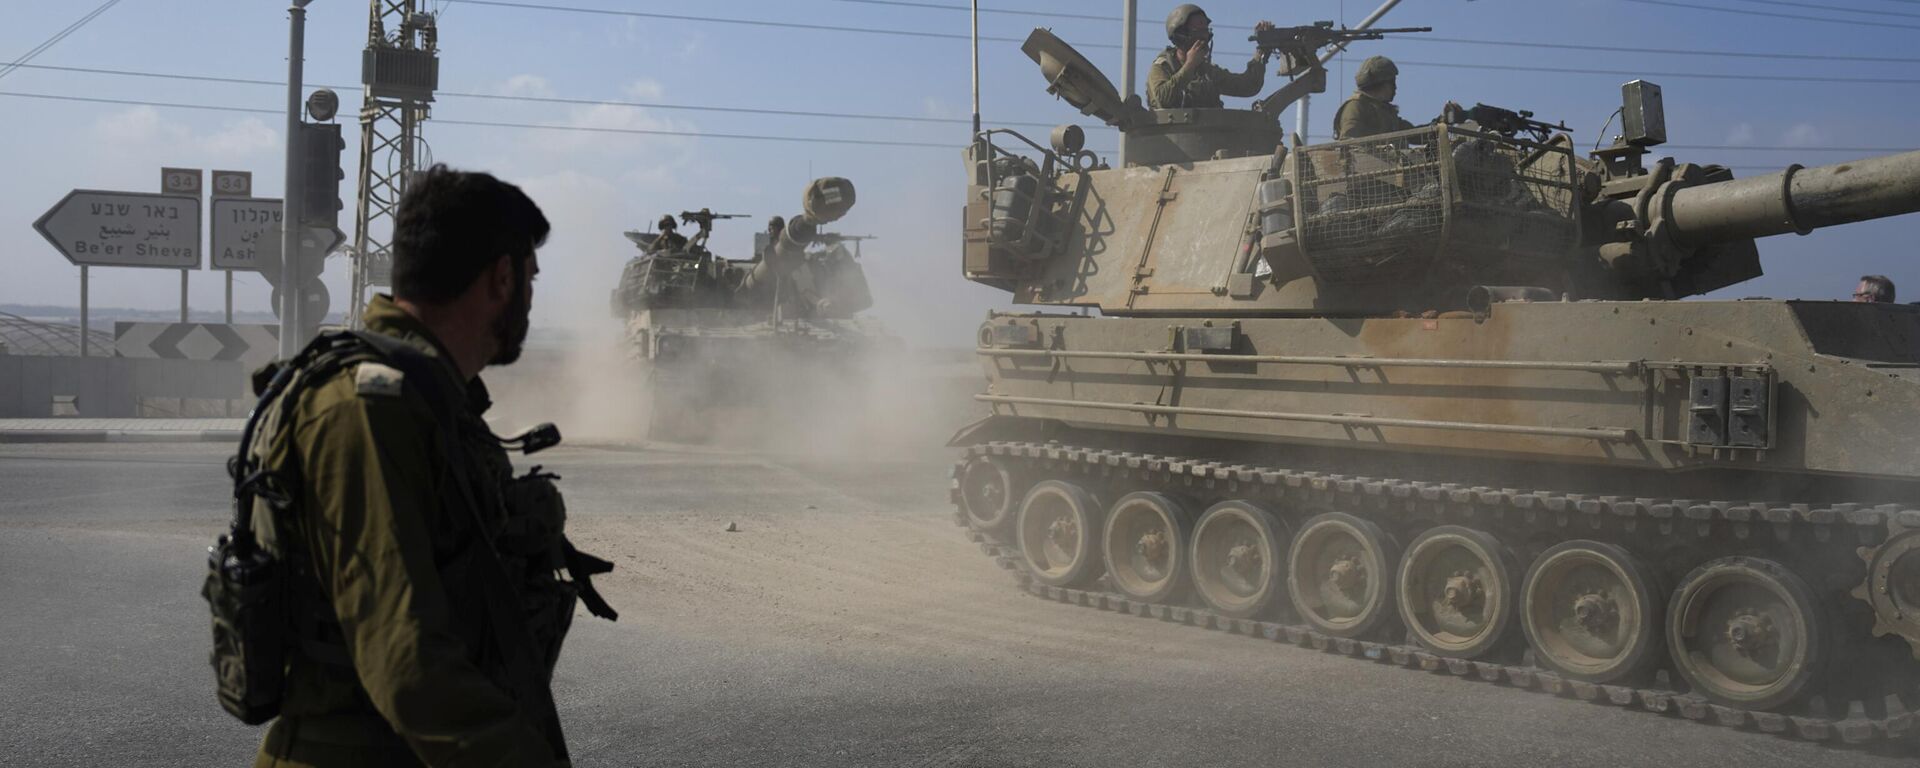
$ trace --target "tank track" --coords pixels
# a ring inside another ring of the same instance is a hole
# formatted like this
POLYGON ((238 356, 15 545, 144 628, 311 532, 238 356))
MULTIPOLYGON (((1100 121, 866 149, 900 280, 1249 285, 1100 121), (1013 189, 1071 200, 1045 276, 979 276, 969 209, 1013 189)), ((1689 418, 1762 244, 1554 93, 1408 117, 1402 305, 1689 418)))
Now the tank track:
MULTIPOLYGON (((1353 510, 1404 510, 1456 525, 1505 514, 1558 527, 1652 524, 1664 534, 1692 525, 1704 536, 1713 524, 1730 524, 1741 539, 1770 530, 1778 537, 1811 534, 1817 541, 1865 547, 1885 539, 1890 519, 1904 526, 1920 526, 1920 511, 1892 505, 1774 505, 1746 502, 1632 498, 1491 488, 1280 469, 1189 458, 1035 442, 997 441, 971 445, 953 468, 950 495, 957 525, 969 527, 960 489, 961 472, 972 459, 986 457, 1021 462, 1049 477, 1083 476, 1127 481, 1163 489, 1210 491, 1235 498, 1321 505, 1336 501, 1353 510)), ((1047 586, 1034 579, 1017 547, 970 528, 966 534, 1027 593, 1043 599, 1214 630, 1396 666, 1705 723, 1829 745, 1910 753, 1920 749, 1920 713, 1909 712, 1899 693, 1887 693, 1872 706, 1861 698, 1847 702, 1837 718, 1826 701, 1816 696, 1802 716, 1717 705, 1701 695, 1673 689, 1674 674, 1663 668, 1646 687, 1580 682, 1534 666, 1443 657, 1415 644, 1355 640, 1322 633, 1304 624, 1231 618, 1199 606, 1146 603, 1110 591, 1047 586)), ((1920 692, 1908 692, 1907 700, 1920 702, 1920 692)))

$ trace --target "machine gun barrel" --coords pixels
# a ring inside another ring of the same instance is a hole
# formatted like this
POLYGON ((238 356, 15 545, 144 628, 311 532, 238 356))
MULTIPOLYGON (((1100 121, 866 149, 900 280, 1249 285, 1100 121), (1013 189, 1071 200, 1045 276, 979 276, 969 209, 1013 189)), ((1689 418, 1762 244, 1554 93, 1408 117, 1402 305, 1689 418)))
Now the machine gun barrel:
POLYGON ((1675 241, 1687 245, 1700 245, 1798 232, 1803 234, 1815 229, 1920 211, 1920 150, 1811 168, 1795 167, 1761 176, 1676 189, 1666 206, 1675 241))
POLYGON ((1382 28, 1333 28, 1330 22, 1321 22, 1315 25, 1295 27, 1278 27, 1257 32, 1247 38, 1263 48, 1276 48, 1298 43, 1309 43, 1316 48, 1338 42, 1361 40, 1379 40, 1390 34, 1432 32, 1432 27, 1382 28))

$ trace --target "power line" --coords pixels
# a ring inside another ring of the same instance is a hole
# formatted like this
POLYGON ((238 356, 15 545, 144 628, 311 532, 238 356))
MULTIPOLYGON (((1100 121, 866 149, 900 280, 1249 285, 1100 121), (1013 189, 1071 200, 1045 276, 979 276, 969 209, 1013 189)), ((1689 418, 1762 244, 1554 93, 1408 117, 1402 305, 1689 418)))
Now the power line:
POLYGON ((1817 54, 1770 53, 1717 50, 1693 50, 1591 45, 1567 43, 1542 43, 1439 37, 1420 35, 1395 39, 1400 41, 1543 49, 1577 50, 1601 52, 1651 54, 1683 56, 1781 60, 1788 61, 1818 61, 1920 64, 1920 58, 1914 58, 1817 54))
MULTIPOLYGON (((709 17, 608 9, 587 8, 497 0, 463 0, 464 4, 559 12, 765 27, 932 39, 969 40, 967 35, 912 30, 709 17)), ((1549 71, 1572 74, 1617 75, 1687 79, 1746 80, 1765 82, 1809 82, 1843 84, 1920 84, 1920 79, 1837 77, 1799 75, 1782 76, 1671 72, 1626 72, 1610 70, 1552 69, 1530 66, 1420 62, 1424 65, 1488 71, 1549 71)), ((1071 43, 1077 48, 1118 50, 1121 46, 1116 43, 1071 43)), ((1025 39, 982 35, 980 41, 1000 43, 1022 43, 1025 39)), ((1221 55, 1237 57, 1251 55, 1250 52, 1217 52, 1221 55)), ((1663 4, 1665 0, 1623 0, 1627 2, 1643 2, 1663 4)), ((1158 50, 1150 46, 1141 46, 1136 49, 1146 53, 1158 50)), ((1874 26, 1900 26, 1881 24, 1874 26)))
MULTIPOLYGON (((971 120, 914 116, 770 109, 704 105, 672 104, 612 100, 580 99, 440 91, 437 95, 486 100, 684 110, 881 121, 897 121, 938 124, 969 124, 971 120)), ((279 87, 284 83, 268 80, 202 75, 50 65, 29 65, 21 68, 48 71, 202 82, 270 86, 279 87)), ((1674 148, 1720 150, 1900 152, 1909 149, 1897 147, 1817 148, 1790 146, 1766 147, 1727 145, 1703 145, 1685 146, 1673 145, 1674 148)), ((994 121, 999 126, 1052 128, 1058 122, 994 121)), ((1450 67, 1443 63, 1407 62, 1424 66, 1450 67)), ((349 87, 314 83, 316 87, 345 89, 349 87)), ((195 105, 169 105, 187 108, 208 108, 195 105)), ((1634 73, 1621 71, 1613 74, 1629 75, 1634 73)), ((1548 68, 1540 71, 1563 71, 1548 68)))
MULTIPOLYGON (((434 118, 433 123, 449 125, 614 134, 848 145, 954 149, 960 145, 953 143, 770 135, 562 125, 434 118)), ((0 96, 55 101, 167 108, 252 114, 283 115, 282 110, 67 95, 0 91, 0 96)), ((1663 145, 1663 150, 1704 151, 1743 151, 1839 152, 1879 154, 1913 151, 1913 147, 1810 147, 1765 145, 1745 146, 1723 145, 1663 145)), ((1737 169, 1754 170, 1760 166, 1729 166, 1737 169)))
POLYGON ((120 2, 120 0, 108 0, 103 4, 16 59, 4 67, 0 67, 0 78, 3 78, 24 63, 31 60, 66 38, 120 2))
MULTIPOLYGON (((436 97, 468 98, 486 100, 590 106, 607 106, 797 117, 890 121, 933 124, 970 125, 971 119, 923 116, 798 110, 746 107, 552 97, 451 91, 436 91, 436 97)), ((23 65, 23 68, 48 71, 173 80, 284 87, 284 81, 214 76, 52 65, 23 65)), ((1000 122, 1001 125, 1051 128, 1058 123, 1026 122, 1000 122)), ((307 83, 314 87, 348 90, 354 86, 307 83)))
POLYGON ((1781 13, 1739 8, 1733 8, 1677 2, 1670 0, 1621 0, 1622 2, 1710 11, 1751 16, 1775 18, 1878 28, 1894 28, 1920 30, 1920 25, 1899 24, 1890 22, 1843 19, 1828 17, 1781 13))
MULTIPOLYGON (((957 143, 916 142, 878 139, 874 140, 821 137, 807 137, 626 128, 557 125, 435 118, 431 121, 437 125, 451 125, 660 136, 875 146, 889 146, 954 149, 962 145, 957 143)), ((0 97, 6 97, 133 106, 142 106, 254 114, 285 115, 281 110, 96 97, 0 91, 0 97)))
POLYGON ((119 105, 156 107, 195 110, 276 115, 284 116, 285 112, 281 110, 177 103, 145 100, 131 100, 96 97, 86 97, 70 95, 0 91, 0 96, 9 97, 46 100, 119 105))
POLYGON ((1765 5, 1804 8, 1837 12, 1910 18, 1920 18, 1920 14, 1839 6, 1828 4, 1817 4, 1801 2, 1794 2, 1790 0, 1734 0, 1738 2, 1765 5))
POLYGON ((1398 60, 1398 64, 1404 67, 1409 65, 1453 69, 1496 70, 1520 72, 1538 72, 1563 74, 1625 76, 1634 78, 1655 77, 1663 79, 1695 79, 1776 82, 1803 82, 1845 84, 1877 84, 1920 85, 1920 78, 1868 78, 1784 75, 1749 75, 1685 72, 1663 72, 1657 73, 1633 70, 1611 70, 1534 66, 1512 67, 1440 62, 1398 60))
MULTIPOLYGON (((983 14, 1008 15, 1108 22, 1121 21, 1119 17, 1099 15, 1036 11, 984 7, 979 10, 983 14)), ((892 6, 951 11, 971 11, 970 6, 944 4, 925 2, 908 2, 904 0, 835 0, 839 2, 881 6, 892 6)), ((1139 25, 1160 24, 1150 20, 1138 20, 1139 25)))
MULTIPOLYGON (((1682 49, 1611 46, 1565 43, 1526 42, 1417 35, 1395 40, 1461 45, 1513 47, 1552 50, 1559 49, 1604 52, 1795 61, 1839 61, 1885 63, 1920 64, 1920 58, 1839 55, 1835 54, 1802 54, 1771 52, 1682 49)), ((1114 22, 1121 21, 1120 17, 1082 14, 1030 11, 982 7, 981 13, 1114 22)), ((902 0, 833 0, 837 2, 961 12, 969 12, 970 6, 902 0)), ((1137 21, 1139 25, 1158 26, 1162 23, 1149 18, 1137 21)), ((1920 18, 1920 14, 1895 14, 1899 15, 1920 18)), ((1754 2, 1770 2, 1774 0, 1750 0, 1754 2)), ((1806 5, 1815 9, 1822 6, 1806 5)))

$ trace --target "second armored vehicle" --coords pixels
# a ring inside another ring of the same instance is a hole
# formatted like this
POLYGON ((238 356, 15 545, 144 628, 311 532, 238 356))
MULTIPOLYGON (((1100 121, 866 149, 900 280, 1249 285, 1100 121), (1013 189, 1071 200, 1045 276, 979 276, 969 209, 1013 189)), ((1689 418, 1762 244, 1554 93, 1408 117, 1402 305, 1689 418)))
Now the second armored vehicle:
POLYGON ((629 261, 611 298, 614 315, 626 322, 630 354, 647 366, 651 401, 651 437, 688 442, 759 440, 777 425, 804 425, 809 395, 859 386, 866 355, 890 339, 877 323, 857 315, 873 303, 858 257, 861 237, 833 234, 820 228, 839 219, 854 204, 854 187, 845 179, 829 177, 814 181, 805 194, 805 211, 757 234, 755 252, 747 259, 725 259, 706 248, 715 221, 734 216, 702 210, 682 213, 680 219, 698 230, 690 239, 659 232, 626 232, 643 254, 629 261))

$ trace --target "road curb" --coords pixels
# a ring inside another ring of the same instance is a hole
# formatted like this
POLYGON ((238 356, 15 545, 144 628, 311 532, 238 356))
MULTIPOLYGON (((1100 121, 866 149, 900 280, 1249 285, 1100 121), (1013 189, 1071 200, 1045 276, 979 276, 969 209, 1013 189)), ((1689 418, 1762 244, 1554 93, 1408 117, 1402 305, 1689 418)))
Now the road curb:
POLYGON ((0 430, 0 443, 170 443, 193 442, 237 442, 241 436, 240 430, 70 430, 63 429, 28 430, 0 430))

